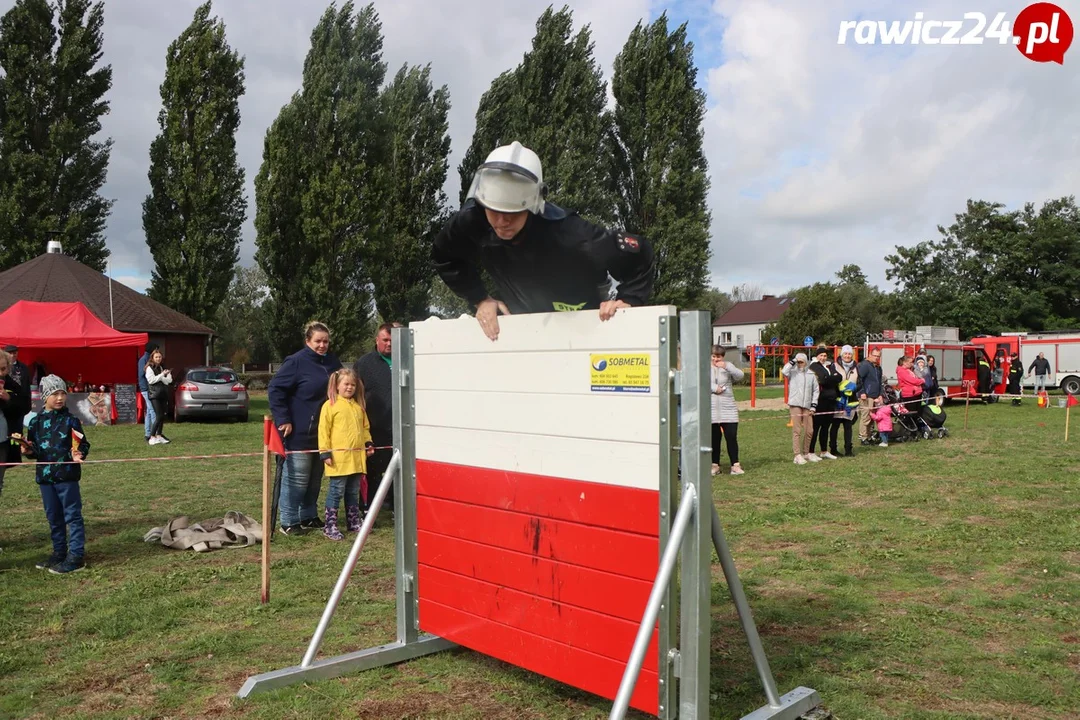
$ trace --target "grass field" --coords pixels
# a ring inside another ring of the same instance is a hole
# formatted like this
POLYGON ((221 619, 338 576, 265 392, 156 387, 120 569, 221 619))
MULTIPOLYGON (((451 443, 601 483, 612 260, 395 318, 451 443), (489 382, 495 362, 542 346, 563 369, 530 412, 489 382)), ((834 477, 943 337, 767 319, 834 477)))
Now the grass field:
MULTIPOLYGON (((969 431, 963 430, 964 406, 949 405, 951 438, 882 448, 857 448, 857 457, 805 466, 792 465, 789 431, 776 413, 745 413, 739 435, 745 476, 715 478, 716 501, 781 692, 803 685, 816 688, 838 719, 1076 718, 1080 707, 1080 436, 1063 443, 1064 410, 1040 410, 1027 405, 971 406, 969 431)), ((260 507, 259 459, 87 465, 83 482, 89 568, 63 578, 35 570, 32 564, 49 551, 48 532, 36 487, 26 469, 8 473, 0 513, 0 718, 133 717, 558 719, 607 718, 610 703, 466 650, 448 652, 388 668, 237 700, 234 695, 249 675, 298 664, 348 551, 350 543, 331 543, 318 535, 274 540, 271 604, 259 605, 259 547, 198 554, 143 543, 145 532, 182 513, 198 521, 236 509, 258 518, 260 507)), ((369 647, 394 639, 393 527, 381 520, 324 642, 324 656, 369 647)), ((146 447, 140 427, 90 428, 91 459, 258 451, 266 399, 256 399, 250 424, 168 424, 169 446, 146 447)), ((714 563, 713 718, 738 718, 764 703, 719 566, 714 563)))

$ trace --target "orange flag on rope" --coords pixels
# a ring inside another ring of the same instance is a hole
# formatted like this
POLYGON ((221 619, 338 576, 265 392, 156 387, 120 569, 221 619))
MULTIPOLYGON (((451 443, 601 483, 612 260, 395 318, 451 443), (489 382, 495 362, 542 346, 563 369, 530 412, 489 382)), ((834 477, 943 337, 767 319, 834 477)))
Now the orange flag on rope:
POLYGON ((273 424, 271 419, 268 417, 264 419, 264 445, 269 447, 270 451, 283 457, 287 455, 279 432, 273 424))

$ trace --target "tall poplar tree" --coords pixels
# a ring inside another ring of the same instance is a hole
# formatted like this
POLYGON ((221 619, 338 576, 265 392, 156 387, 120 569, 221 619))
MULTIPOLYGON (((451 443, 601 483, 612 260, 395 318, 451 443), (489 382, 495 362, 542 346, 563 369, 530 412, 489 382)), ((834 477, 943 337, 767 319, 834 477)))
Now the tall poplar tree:
POLYGON ((443 188, 447 174, 450 145, 448 130, 449 94, 445 85, 435 91, 430 80, 430 67, 406 67, 401 68, 384 92, 384 106, 389 134, 389 151, 387 159, 389 197, 385 225, 378 244, 367 255, 367 264, 374 288, 374 297, 379 314, 386 320, 405 322, 430 316, 432 282, 436 274, 429 253, 434 236, 448 217, 445 194, 443 188))
POLYGON ((301 326, 310 319, 318 319, 330 325, 334 347, 349 348, 360 337, 371 315, 370 273, 365 265, 365 249, 378 243, 388 206, 387 131, 380 92, 387 68, 382 60, 383 37, 377 13, 371 4, 356 12, 352 1, 328 7, 311 35, 311 47, 304 64, 302 89, 286 104, 266 135, 262 167, 256 179, 257 260, 267 275, 271 296, 275 345, 282 354, 295 351, 301 341, 301 326))
POLYGON ((685 23, 669 33, 666 13, 647 27, 638 22, 614 63, 611 89, 616 100, 607 156, 611 160, 610 183, 616 200, 617 222, 628 231, 648 237, 656 252, 657 276, 651 302, 685 307, 698 305, 708 289, 710 217, 707 207, 708 182, 702 127, 705 109, 705 93, 697 87, 692 43, 688 42, 685 23))
POLYGON ((47 239, 61 240, 65 254, 104 272, 108 254, 103 233, 113 203, 99 193, 105 182, 112 140, 99 137, 102 116, 110 109, 105 97, 112 84, 111 65, 99 66, 103 42, 104 4, 87 0, 18 0, 0 19, 0 231, 0 270, 7 269, 44 253, 47 239))
POLYGON ((610 222, 614 217, 612 196, 606 178, 605 143, 609 122, 604 110, 606 102, 606 86, 594 57, 590 30, 587 25, 573 35, 572 11, 565 7, 557 13, 549 7, 538 20, 531 48, 516 68, 499 76, 481 98, 476 115, 476 126, 471 144, 458 168, 461 181, 461 202, 465 199, 475 170, 494 147, 517 140, 537 153, 541 160, 551 202, 575 211, 596 222, 610 222))
POLYGON ((155 264, 149 296, 199 321, 208 323, 215 317, 232 281, 247 208, 244 187, 245 175, 237 160, 235 136, 240 123, 239 99, 244 93, 244 60, 227 43, 223 21, 210 18, 211 2, 207 2, 197 8, 192 22, 167 49, 165 79, 160 88, 163 105, 158 117, 160 132, 150 146, 150 193, 143 202, 143 228, 155 264))

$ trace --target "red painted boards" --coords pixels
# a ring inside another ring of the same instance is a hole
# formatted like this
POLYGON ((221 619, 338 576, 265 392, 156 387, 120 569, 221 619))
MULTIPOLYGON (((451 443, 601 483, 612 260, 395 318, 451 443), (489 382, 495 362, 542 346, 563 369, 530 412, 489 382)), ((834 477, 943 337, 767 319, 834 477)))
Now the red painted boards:
MULTIPOLYGON (((614 699, 658 566, 659 493, 654 491, 418 460, 416 466, 420 617, 421 630, 602 697, 614 699)), ((655 715, 658 711, 657 667, 658 652, 656 630, 630 705, 655 715)))

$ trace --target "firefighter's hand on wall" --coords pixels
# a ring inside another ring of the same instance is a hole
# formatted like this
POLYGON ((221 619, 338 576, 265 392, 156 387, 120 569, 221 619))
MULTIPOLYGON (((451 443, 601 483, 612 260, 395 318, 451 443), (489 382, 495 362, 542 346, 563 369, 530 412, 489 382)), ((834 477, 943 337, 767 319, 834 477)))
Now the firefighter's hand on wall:
POLYGON ((476 318, 480 324, 483 331, 488 338, 493 341, 497 340, 499 332, 498 320, 497 318, 499 313, 507 315, 511 314, 506 305, 502 302, 489 297, 478 304, 476 311, 476 318))
POLYGON ((599 309, 599 313, 601 321, 606 321, 613 317, 618 309, 623 308, 630 308, 631 305, 621 300, 610 300, 602 302, 599 309))

